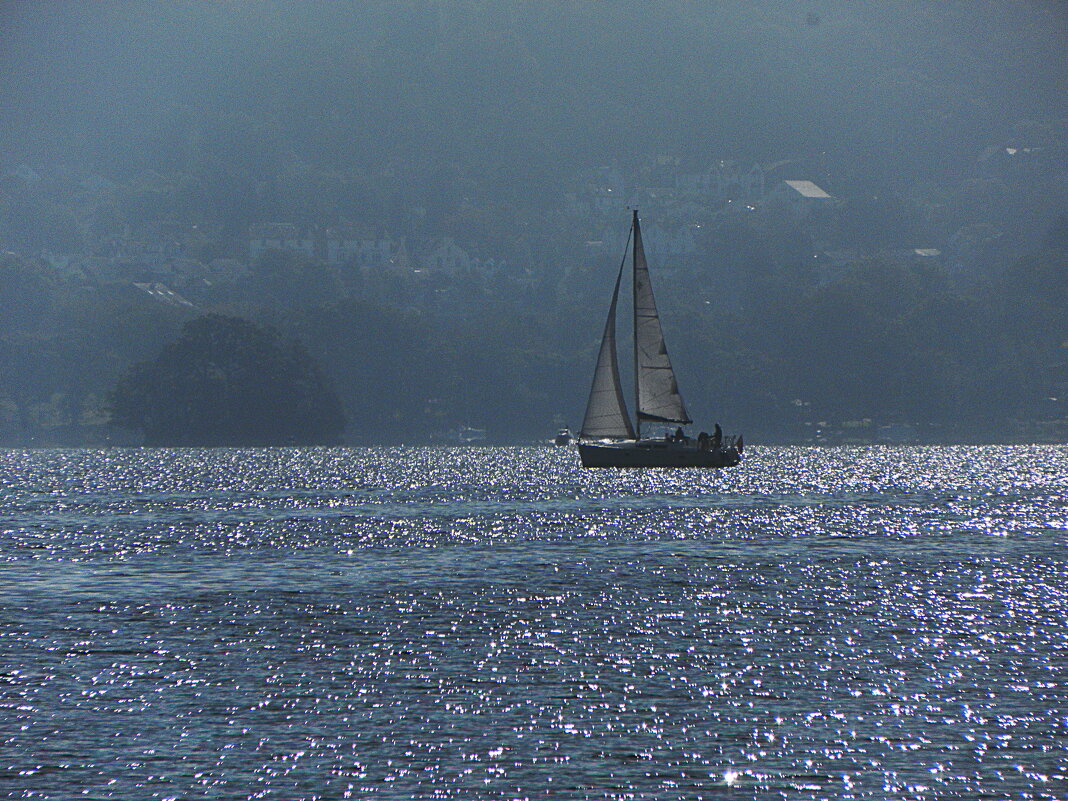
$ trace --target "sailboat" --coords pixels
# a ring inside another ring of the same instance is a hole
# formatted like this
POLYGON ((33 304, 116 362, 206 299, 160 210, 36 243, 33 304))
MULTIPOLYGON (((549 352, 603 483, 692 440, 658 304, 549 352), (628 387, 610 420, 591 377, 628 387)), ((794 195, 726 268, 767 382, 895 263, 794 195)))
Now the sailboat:
POLYGON ((686 410, 667 351, 653 292, 642 240, 638 214, 635 209, 628 244, 633 244, 632 267, 634 329, 634 360, 636 416, 633 423, 627 409, 621 384, 616 341, 616 318, 618 299, 626 261, 625 253, 617 275, 578 444, 582 465, 586 467, 729 467, 741 462, 743 444, 741 436, 724 438, 717 423, 714 435, 702 434, 694 439, 682 433, 682 427, 692 422, 686 410), (654 437, 642 436, 642 423, 677 426, 676 432, 654 437))

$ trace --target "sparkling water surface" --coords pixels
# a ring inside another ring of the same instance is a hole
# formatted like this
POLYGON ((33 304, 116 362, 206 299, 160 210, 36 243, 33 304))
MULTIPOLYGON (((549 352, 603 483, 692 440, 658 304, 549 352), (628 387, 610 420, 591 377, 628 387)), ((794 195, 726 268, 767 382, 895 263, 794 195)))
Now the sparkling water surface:
POLYGON ((582 470, 571 448, 1 451, 0 465, 0 798, 878 799, 1068 799, 1068 447, 757 448, 732 470, 582 470))

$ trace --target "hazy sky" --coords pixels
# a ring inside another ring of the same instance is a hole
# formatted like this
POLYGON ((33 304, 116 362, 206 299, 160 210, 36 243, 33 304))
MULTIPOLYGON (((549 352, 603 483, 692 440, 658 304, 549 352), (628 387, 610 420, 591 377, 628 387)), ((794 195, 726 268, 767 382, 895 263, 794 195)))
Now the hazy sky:
POLYGON ((1023 123, 1048 126, 1068 109, 1068 4, 1051 2, 688 2, 657 3, 366 2, 356 3, 171 3, 7 2, 0 6, 0 115, 0 158, 5 162, 83 161, 109 171, 143 163, 146 146, 184 127, 208 125, 220 115, 246 115, 271 146, 313 161, 436 165, 487 160, 505 169, 524 160, 558 169, 661 151, 699 159, 710 153, 770 159, 800 151, 886 152, 911 160, 910 147, 937 163, 946 153, 1012 137, 1023 123))

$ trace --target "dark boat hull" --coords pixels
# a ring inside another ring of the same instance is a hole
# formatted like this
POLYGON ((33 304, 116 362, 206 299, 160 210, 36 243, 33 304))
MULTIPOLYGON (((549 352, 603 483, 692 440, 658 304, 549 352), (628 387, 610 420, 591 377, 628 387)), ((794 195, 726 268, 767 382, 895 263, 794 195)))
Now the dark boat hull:
POLYGON ((741 460, 741 455, 733 448, 701 449, 696 441, 676 442, 664 440, 641 440, 614 443, 598 443, 580 442, 578 446, 582 465, 587 468, 600 467, 663 467, 682 468, 686 467, 719 468, 737 465, 741 460))

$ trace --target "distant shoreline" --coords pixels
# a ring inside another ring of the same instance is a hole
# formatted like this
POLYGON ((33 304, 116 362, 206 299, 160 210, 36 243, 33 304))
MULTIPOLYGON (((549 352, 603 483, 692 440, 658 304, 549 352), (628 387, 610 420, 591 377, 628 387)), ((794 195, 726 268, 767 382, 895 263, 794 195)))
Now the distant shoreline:
MULTIPOLYGON (((549 442, 518 441, 514 442, 446 443, 432 441, 350 442, 333 445, 305 445, 291 444, 269 445, 182 445, 178 446, 148 445, 126 442, 98 443, 39 442, 0 442, 0 451, 85 450, 214 450, 218 449, 237 450, 280 450, 303 449, 309 450, 414 448, 419 449, 447 449, 543 448, 567 451, 573 446, 556 446, 549 442)), ((747 441, 747 453, 763 448, 899 448, 1000 447, 1068 447, 1068 439, 1054 440, 961 440, 897 442, 851 440, 812 442, 777 439, 747 441)))

